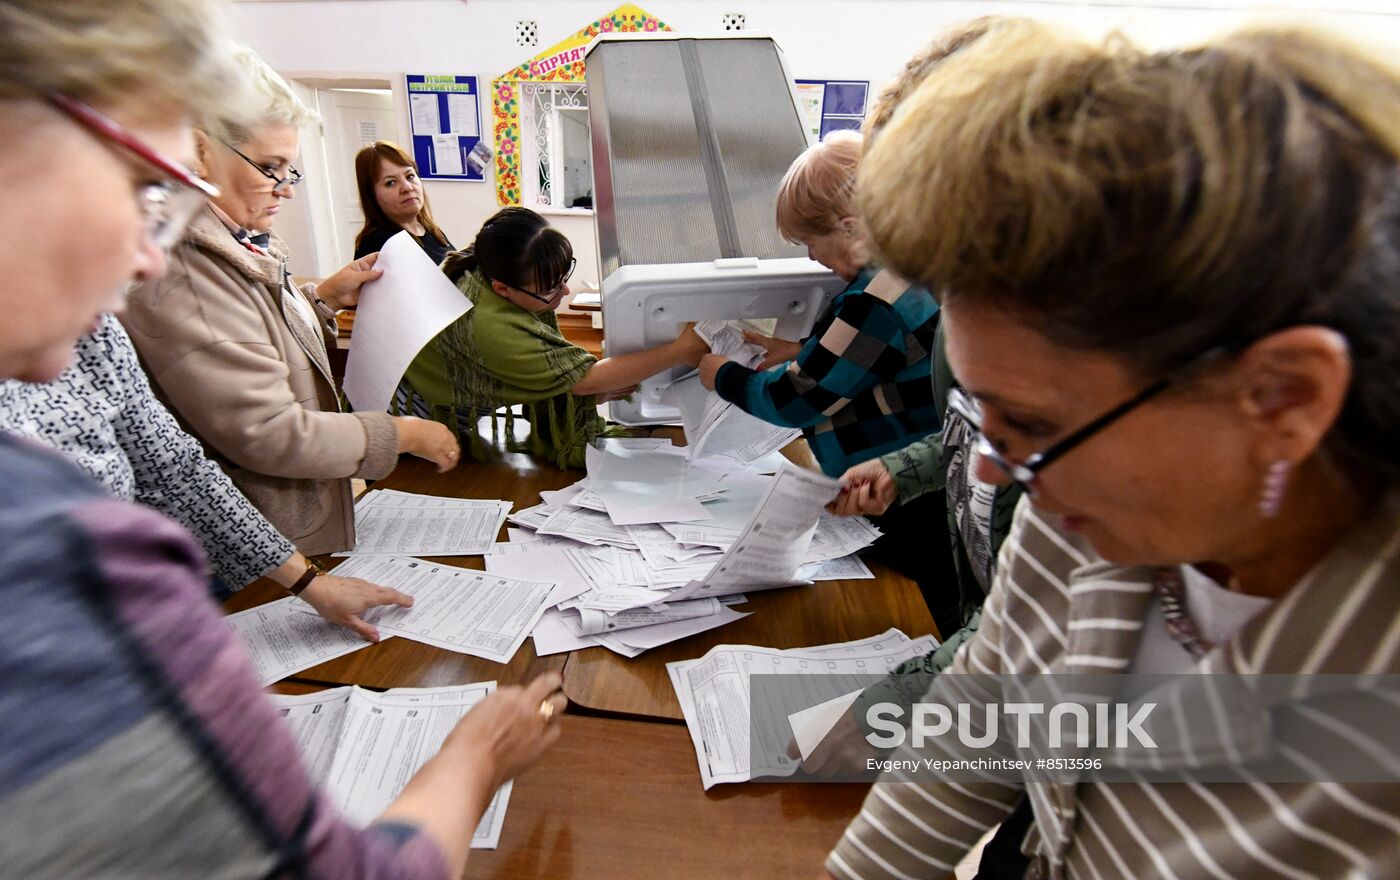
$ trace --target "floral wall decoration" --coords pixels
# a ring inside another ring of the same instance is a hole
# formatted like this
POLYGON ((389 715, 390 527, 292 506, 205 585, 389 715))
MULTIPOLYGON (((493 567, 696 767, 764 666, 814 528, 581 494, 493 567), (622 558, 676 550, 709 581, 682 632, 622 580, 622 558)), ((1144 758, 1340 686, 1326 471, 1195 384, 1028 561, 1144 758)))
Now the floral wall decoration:
POLYGON ((492 99, 495 145, 495 175, 498 205, 521 205, 521 132, 520 121, 522 84, 530 82, 581 83, 585 81, 584 51, 591 40, 600 34, 670 31, 670 26, 633 4, 624 4, 571 36, 492 80, 492 99))

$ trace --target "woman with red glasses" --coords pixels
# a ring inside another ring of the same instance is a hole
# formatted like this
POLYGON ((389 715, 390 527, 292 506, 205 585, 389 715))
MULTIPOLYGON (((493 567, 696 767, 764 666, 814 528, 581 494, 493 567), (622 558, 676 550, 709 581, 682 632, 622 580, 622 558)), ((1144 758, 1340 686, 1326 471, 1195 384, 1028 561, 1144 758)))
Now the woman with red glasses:
POLYGON ((426 458, 445 472, 458 464, 458 445, 451 432, 431 421, 371 412, 343 412, 326 349, 335 342, 335 311, 356 305, 361 284, 378 276, 372 256, 355 262, 319 283, 293 284, 287 270, 287 247, 271 229, 285 200, 292 198, 301 175, 292 163, 299 151, 299 126, 315 120, 282 79, 249 49, 238 49, 234 56, 253 96, 248 107, 222 113, 195 130, 196 169, 221 192, 196 214, 174 254, 168 275, 133 292, 129 313, 123 319, 158 394, 258 509, 306 555, 321 555, 354 547, 354 517, 350 478, 378 479, 389 474, 402 452, 426 458))
MULTIPOLYGON (((247 656, 207 594, 208 563, 189 534, 169 519, 107 496, 89 477, 53 450, 0 433, 0 593, 8 618, 0 650, 0 874, 18 877, 221 877, 453 878, 462 873, 473 829, 497 787, 532 761, 559 733, 550 720, 563 705, 556 676, 541 677, 525 688, 503 688, 472 710, 376 823, 355 828, 313 786, 293 738, 262 692, 247 656)), ((47 381, 69 366, 74 342, 108 312, 119 310, 128 285, 160 276, 167 262, 163 248, 179 238, 191 214, 219 193, 186 170, 196 156, 188 119, 239 97, 238 77, 211 25, 217 11, 202 0, 0 0, 0 168, 11 182, 6 198, 27 209, 0 212, 0 228, 7 240, 0 291, 0 379, 47 381)))
POLYGON ((541 456, 561 467, 583 467, 585 448, 607 428, 597 411, 597 403, 627 395, 645 378, 678 365, 694 366, 709 348, 691 328, 683 331, 677 339, 656 348, 600 360, 562 336, 554 313, 569 293, 568 280, 576 264, 570 241, 535 211, 511 206, 488 218, 467 250, 451 253, 441 266, 474 307, 431 341, 409 366, 399 390, 397 405, 454 427, 477 456, 485 452, 478 434, 478 413, 521 404, 532 431, 524 445, 514 440, 513 417, 507 409, 507 448, 541 456))

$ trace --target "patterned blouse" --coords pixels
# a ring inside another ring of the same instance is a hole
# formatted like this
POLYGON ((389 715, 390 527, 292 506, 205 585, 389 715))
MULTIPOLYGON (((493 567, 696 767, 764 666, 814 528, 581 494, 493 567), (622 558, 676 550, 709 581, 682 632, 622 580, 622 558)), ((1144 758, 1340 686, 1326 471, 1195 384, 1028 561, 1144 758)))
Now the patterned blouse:
POLYGON ((213 570, 227 589, 237 590, 289 559, 295 548, 247 500, 154 395, 129 338, 115 317, 104 316, 97 330, 78 342, 75 363, 53 382, 35 385, 11 380, 0 382, 0 429, 29 438, 62 451, 118 498, 147 505, 179 522, 194 534, 212 562, 213 570))

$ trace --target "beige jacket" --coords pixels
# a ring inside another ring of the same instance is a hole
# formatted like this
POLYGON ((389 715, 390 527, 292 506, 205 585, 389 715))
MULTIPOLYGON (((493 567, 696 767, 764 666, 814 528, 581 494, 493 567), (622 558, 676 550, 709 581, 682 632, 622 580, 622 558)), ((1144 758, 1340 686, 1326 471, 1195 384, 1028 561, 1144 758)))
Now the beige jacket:
POLYGON ((334 330, 309 324, 290 298, 299 294, 283 285, 284 245, 274 234, 267 255, 257 254, 237 242, 212 211, 201 212, 171 256, 168 274, 135 290, 123 321, 161 398, 256 507, 306 555, 349 549, 355 541, 350 476, 377 479, 392 471, 398 456, 397 429, 388 413, 341 413, 325 347, 334 330))

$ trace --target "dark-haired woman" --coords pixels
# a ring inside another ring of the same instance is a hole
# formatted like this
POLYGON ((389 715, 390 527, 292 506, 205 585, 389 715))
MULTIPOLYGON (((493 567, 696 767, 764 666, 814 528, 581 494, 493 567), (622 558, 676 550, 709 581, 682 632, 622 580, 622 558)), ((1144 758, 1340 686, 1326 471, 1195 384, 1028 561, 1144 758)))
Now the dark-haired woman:
POLYGON ((409 367, 400 390, 398 405, 453 426, 478 457, 484 452, 474 420, 480 410, 521 405, 532 427, 528 441, 518 443, 507 415, 507 448, 544 457, 561 467, 582 467, 585 447, 605 430, 605 422, 597 413, 597 403, 627 395, 645 378, 678 365, 694 366, 709 348, 690 328, 672 342, 641 352, 599 359, 562 337, 554 312, 569 292, 567 281, 576 265, 569 240, 537 213, 523 207, 505 208, 486 221, 469 249, 449 255, 442 267, 474 307, 430 342, 409 367))
POLYGON ((416 162, 402 147, 388 141, 378 141, 358 151, 355 160, 355 171, 364 224, 355 241, 354 259, 358 259, 381 250, 389 238, 401 231, 408 231, 435 263, 441 264, 454 246, 433 220, 426 193, 419 177, 416 162))

